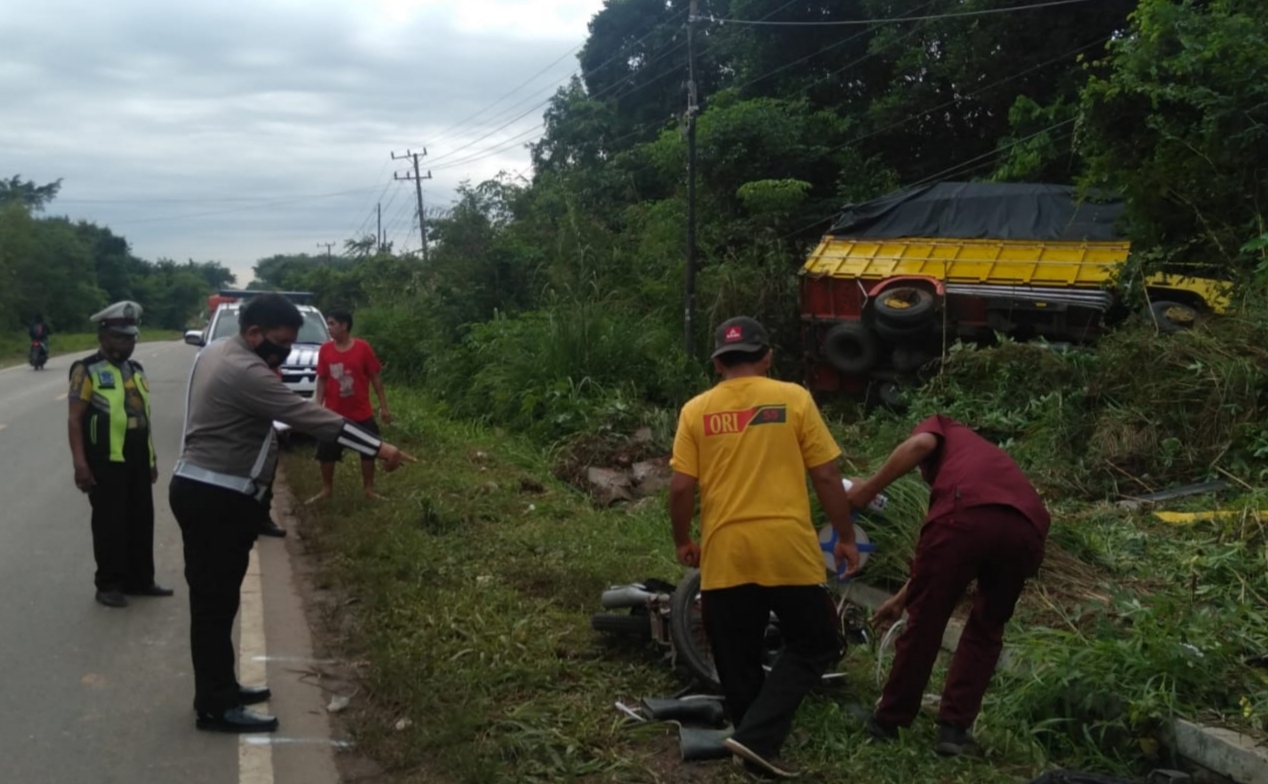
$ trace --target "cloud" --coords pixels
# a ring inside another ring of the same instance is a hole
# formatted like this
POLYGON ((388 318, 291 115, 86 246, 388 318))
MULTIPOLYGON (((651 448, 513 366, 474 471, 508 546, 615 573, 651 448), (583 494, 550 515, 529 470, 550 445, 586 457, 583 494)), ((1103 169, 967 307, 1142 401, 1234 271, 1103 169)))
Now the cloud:
POLYGON ((19 173, 40 183, 64 177, 63 191, 50 212, 104 224, 128 238, 138 256, 216 259, 231 265, 245 283, 254 260, 276 252, 315 252, 317 242, 341 242, 363 226, 381 196, 389 235, 400 246, 412 219, 413 185, 391 182, 390 152, 426 148, 435 179, 425 182, 428 204, 447 205, 458 182, 528 168, 528 155, 516 142, 535 139, 544 102, 577 65, 569 50, 584 40, 587 22, 603 0, 464 0, 460 3, 429 0, 259 0, 255 2, 169 2, 126 0, 98 3, 47 0, 9 5, 0 21, 0 101, 6 121, 0 125, 0 177, 19 173), (464 122, 544 67, 546 73, 490 111, 464 122))

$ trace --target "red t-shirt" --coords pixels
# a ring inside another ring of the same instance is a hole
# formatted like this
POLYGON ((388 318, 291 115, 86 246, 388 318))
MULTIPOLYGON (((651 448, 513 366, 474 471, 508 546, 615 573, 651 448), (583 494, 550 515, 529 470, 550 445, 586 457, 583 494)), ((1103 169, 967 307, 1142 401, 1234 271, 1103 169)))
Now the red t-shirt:
POLYGON ((935 415, 918 424, 911 434, 931 433, 938 438, 939 446, 920 466, 922 475, 931 488, 928 521, 954 515, 961 509, 992 505, 1008 506, 1020 511, 1045 538, 1049 527, 1050 517, 1038 494, 1021 470, 1008 454, 961 423, 942 415, 935 415))
POLYGON ((370 377, 381 370, 381 364, 370 345, 361 339, 354 339, 351 347, 345 351, 340 351, 332 340, 323 344, 319 350, 317 366, 317 377, 326 380, 324 405, 331 410, 357 423, 371 418, 374 414, 370 401, 370 377))

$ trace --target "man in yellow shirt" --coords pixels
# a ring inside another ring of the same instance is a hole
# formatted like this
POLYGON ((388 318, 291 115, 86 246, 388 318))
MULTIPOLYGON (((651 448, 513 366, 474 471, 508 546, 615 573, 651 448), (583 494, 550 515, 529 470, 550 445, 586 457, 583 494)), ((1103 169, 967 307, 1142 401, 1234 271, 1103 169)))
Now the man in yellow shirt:
POLYGON ((750 767, 770 775, 791 778, 799 772, 779 755, 801 701, 843 652, 835 609, 823 585, 827 574, 811 515, 805 476, 808 470, 824 511, 840 536, 835 555, 851 575, 859 568, 850 507, 835 461, 841 453, 809 393, 803 387, 766 378, 772 362, 768 333, 756 320, 742 316, 720 324, 715 336, 714 368, 724 380, 683 406, 674 443, 669 506, 678 560, 685 566, 701 568, 702 616, 734 730, 726 748, 750 767), (768 677, 762 668, 765 630, 772 611, 779 619, 784 648, 768 677), (700 491, 700 545, 690 537, 697 486, 700 491))

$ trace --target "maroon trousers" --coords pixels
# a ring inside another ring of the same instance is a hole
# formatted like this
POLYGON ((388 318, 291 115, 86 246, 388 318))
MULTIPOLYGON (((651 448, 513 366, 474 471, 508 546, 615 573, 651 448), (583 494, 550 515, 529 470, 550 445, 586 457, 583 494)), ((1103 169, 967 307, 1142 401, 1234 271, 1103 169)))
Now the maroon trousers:
POLYGON ((972 507, 926 523, 921 533, 907 591, 907 625, 897 642, 894 662, 875 719, 889 726, 910 726, 918 713, 950 616, 972 580, 978 581, 972 610, 953 660, 942 695, 939 722, 967 729, 973 725, 1001 651, 1004 626, 1011 617, 1026 580, 1037 572, 1044 555, 1044 539, 1025 516, 1008 506, 972 507))

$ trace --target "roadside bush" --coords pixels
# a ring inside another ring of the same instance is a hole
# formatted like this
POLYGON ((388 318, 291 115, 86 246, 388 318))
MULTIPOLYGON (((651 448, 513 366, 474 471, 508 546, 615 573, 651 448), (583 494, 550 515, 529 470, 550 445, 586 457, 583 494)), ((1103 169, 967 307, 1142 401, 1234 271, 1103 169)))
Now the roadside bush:
POLYGON ((632 313, 609 299, 557 299, 550 306, 511 317, 504 316, 469 327, 463 342, 435 355, 428 365, 429 384, 453 414, 506 426, 551 440, 586 430, 611 429, 633 430, 654 407, 673 406, 695 388, 699 376, 682 363, 672 334, 652 317, 632 313))

